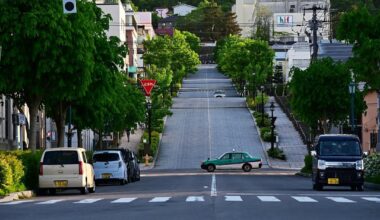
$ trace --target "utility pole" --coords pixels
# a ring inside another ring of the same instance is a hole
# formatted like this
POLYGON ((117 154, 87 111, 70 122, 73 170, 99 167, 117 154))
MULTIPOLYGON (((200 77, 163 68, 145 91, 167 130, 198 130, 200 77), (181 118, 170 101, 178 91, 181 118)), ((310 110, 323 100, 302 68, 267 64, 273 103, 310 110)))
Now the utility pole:
POLYGON ((318 27, 320 22, 317 18, 317 11, 320 10, 326 10, 326 8, 317 7, 316 5, 312 5, 314 6, 311 8, 305 8, 304 11, 308 10, 312 10, 313 12, 312 20, 310 21, 309 22, 310 28, 312 31, 313 36, 312 37, 312 45, 311 45, 313 49, 312 52, 313 50, 311 57, 311 62, 313 62, 317 60, 318 52, 318 42, 317 44, 318 39, 317 35, 318 27))

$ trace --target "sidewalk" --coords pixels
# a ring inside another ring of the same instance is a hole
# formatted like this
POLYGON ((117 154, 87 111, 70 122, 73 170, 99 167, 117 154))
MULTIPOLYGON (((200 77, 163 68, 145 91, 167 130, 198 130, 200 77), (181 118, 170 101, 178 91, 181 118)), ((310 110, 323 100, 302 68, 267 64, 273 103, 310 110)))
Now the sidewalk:
MULTIPOLYGON (((124 148, 134 152, 136 155, 138 152, 138 148, 141 138, 143 134, 144 130, 140 128, 138 128, 133 130, 135 131, 130 133, 130 139, 128 143, 128 140, 126 132, 124 132, 119 144, 119 148, 124 148)), ((144 170, 151 169, 153 166, 152 162, 149 166, 145 166, 144 161, 140 161, 140 170, 144 170)))
MULTIPOLYGON (((272 100, 275 105, 275 109, 272 116, 277 117, 275 124, 275 129, 279 137, 278 147, 283 150, 286 156, 287 160, 285 161, 268 157, 268 161, 269 165, 273 168, 300 169, 304 166, 304 157, 307 153, 307 146, 303 142, 299 134, 294 127, 291 121, 287 117, 275 100, 274 97, 269 97, 269 101, 265 104, 265 112, 267 112, 269 116, 271 116, 271 112, 269 107, 272 100)), ((263 142, 264 149, 267 150, 271 148, 271 142, 263 142)))

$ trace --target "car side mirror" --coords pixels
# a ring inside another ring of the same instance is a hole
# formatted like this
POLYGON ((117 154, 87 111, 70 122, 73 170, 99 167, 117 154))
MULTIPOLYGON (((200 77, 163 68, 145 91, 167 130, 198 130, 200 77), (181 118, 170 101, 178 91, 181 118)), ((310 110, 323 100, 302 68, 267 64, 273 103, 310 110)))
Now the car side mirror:
POLYGON ((317 156, 317 154, 315 150, 312 150, 311 152, 311 156, 315 156, 313 157, 317 156))
POLYGON ((363 157, 366 157, 370 154, 366 151, 364 152, 363 153, 363 157))
POLYGON ((209 156, 207 159, 208 160, 210 160, 209 156))

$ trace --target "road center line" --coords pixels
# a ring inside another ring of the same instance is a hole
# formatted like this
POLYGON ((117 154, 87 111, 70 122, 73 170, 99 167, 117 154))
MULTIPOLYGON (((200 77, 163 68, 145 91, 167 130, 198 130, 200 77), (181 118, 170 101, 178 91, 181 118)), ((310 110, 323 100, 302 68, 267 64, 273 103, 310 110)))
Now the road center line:
POLYGON ((213 197, 217 196, 216 181, 216 177, 214 173, 212 176, 211 191, 211 196, 213 197))

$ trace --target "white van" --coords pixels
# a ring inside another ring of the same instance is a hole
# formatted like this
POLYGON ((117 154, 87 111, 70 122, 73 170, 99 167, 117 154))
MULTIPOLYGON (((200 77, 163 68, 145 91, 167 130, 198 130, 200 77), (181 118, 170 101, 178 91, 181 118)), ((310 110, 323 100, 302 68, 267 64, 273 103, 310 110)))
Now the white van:
POLYGON ((95 177, 92 165, 88 163, 84 148, 54 148, 50 149, 46 149, 42 155, 40 162, 39 183, 39 193, 44 193, 48 191, 53 195, 57 189, 63 190, 68 189, 79 189, 82 194, 92 193, 95 192, 95 177))
POLYGON ((93 163, 95 175, 95 180, 97 184, 103 182, 116 182, 122 185, 128 182, 128 170, 121 151, 117 150, 104 150, 100 151, 95 151, 93 155, 93 163))

